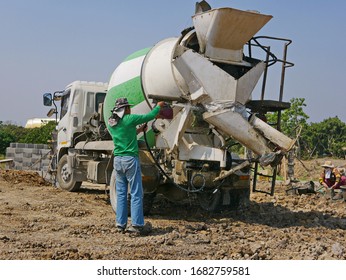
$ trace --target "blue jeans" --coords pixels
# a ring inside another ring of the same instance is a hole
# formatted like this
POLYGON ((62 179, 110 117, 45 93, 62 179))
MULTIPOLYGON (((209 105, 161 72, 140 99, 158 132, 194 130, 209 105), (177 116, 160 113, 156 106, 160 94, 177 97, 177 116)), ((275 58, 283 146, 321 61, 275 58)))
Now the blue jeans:
POLYGON ((137 226, 144 226, 143 203, 143 192, 141 172, 139 158, 131 156, 116 156, 114 159, 114 166, 115 174, 117 199, 116 214, 116 223, 118 226, 125 227, 127 223, 128 216, 127 199, 128 189, 128 185, 130 186, 131 202, 131 221, 132 225, 137 226))

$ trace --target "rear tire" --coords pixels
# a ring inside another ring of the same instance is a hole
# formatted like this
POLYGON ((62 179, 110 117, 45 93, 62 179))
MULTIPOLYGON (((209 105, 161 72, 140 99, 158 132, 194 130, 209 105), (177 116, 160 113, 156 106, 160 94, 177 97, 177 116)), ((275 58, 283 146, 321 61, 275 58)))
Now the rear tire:
MULTIPOLYGON (((111 176, 110 187, 110 200, 113 211, 116 213, 117 201, 116 189, 115 184, 115 174, 114 169, 111 176)), ((143 203, 143 211, 144 215, 148 215, 150 213, 154 199, 156 195, 155 191, 154 193, 148 193, 144 194, 143 203)), ((132 215, 131 214, 131 199, 130 190, 128 189, 127 203, 128 211, 128 216, 132 215)))
POLYGON ((152 192, 154 193, 146 193, 144 194, 143 203, 143 211, 145 216, 149 215, 152 208, 153 202, 156 196, 156 192, 152 192))
POLYGON ((232 210, 237 210, 248 205, 250 200, 250 190, 248 189, 242 189, 240 190, 234 190, 230 191, 230 202, 229 209, 232 210))
POLYGON ((216 193, 213 193, 214 190, 205 190, 202 192, 197 194, 198 200, 201 207, 203 209, 207 211, 214 212, 216 212, 220 210, 222 205, 222 194, 221 190, 216 191, 216 193))
POLYGON ((67 158, 68 156, 67 155, 63 155, 59 161, 57 165, 57 180, 59 184, 60 188, 67 191, 74 192, 79 190, 82 183, 75 180, 74 177, 73 172, 70 172, 68 166, 67 158))

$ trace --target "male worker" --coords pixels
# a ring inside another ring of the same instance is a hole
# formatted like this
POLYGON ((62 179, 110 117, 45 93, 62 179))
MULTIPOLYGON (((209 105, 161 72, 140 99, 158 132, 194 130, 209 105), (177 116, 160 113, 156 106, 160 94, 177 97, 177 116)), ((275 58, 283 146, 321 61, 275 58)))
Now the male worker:
POLYGON ((157 106, 148 114, 142 115, 131 114, 131 110, 127 98, 117 98, 115 106, 112 112, 113 113, 108 122, 108 128, 114 143, 114 166, 115 174, 117 199, 116 214, 116 225, 119 232, 124 232, 126 228, 128 215, 127 202, 128 184, 130 185, 131 203, 131 225, 128 229, 129 232, 137 234, 143 233, 144 225, 143 202, 143 192, 141 172, 139 158, 139 152, 137 138, 137 130, 136 126, 147 122, 154 119, 159 114, 160 110, 164 106, 164 102, 158 102, 157 106))

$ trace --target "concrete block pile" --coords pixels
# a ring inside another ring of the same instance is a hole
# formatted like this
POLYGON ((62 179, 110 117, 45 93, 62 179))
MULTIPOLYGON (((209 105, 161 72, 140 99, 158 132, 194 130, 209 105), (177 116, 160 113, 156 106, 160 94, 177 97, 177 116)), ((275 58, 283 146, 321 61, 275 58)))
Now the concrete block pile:
POLYGON ((13 143, 9 144, 11 145, 6 150, 6 159, 13 159, 12 169, 21 170, 27 170, 40 171, 45 174, 47 173, 50 161, 50 149, 48 145, 42 144, 13 143))

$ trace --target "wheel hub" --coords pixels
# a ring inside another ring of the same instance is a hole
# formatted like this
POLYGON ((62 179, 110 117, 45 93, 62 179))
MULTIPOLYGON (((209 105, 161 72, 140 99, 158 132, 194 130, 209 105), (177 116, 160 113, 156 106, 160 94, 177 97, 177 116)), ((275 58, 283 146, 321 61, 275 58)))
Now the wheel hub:
POLYGON ((69 169, 67 164, 66 164, 62 167, 61 172, 61 178, 62 178, 64 182, 66 182, 70 181, 71 177, 71 172, 69 172, 69 169))

